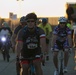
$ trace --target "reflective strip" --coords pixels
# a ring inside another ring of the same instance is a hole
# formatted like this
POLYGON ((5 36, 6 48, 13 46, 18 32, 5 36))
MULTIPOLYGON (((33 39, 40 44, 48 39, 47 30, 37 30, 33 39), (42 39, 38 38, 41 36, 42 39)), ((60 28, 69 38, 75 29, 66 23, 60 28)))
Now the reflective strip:
POLYGON ((41 38, 47 36, 45 34, 41 34, 40 37, 41 38))
POLYGON ((36 55, 35 57, 40 57, 40 55, 36 55))

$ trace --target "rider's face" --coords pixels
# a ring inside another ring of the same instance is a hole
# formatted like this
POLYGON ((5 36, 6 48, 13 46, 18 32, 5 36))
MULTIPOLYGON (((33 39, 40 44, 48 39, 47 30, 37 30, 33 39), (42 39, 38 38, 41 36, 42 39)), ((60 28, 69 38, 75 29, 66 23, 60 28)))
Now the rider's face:
POLYGON ((60 22, 60 24, 59 24, 61 28, 64 28, 66 24, 65 22, 60 22))
POLYGON ((33 19, 29 19, 28 21, 27 19, 27 24, 29 28, 33 28, 35 25, 35 20, 33 19))

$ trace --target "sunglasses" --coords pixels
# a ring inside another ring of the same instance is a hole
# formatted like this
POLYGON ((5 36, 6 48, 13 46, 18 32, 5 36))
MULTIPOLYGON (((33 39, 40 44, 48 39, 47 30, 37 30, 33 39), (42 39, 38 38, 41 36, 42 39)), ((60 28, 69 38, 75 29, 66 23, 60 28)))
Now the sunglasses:
POLYGON ((64 22, 60 22, 60 24, 67 24, 64 22))
POLYGON ((33 20, 27 20, 28 24, 30 22, 36 22, 33 20))

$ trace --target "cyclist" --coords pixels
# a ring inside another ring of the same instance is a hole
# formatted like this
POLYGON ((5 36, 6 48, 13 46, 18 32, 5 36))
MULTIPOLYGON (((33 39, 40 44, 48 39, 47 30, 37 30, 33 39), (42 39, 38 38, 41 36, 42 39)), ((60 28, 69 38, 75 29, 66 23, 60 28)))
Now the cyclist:
POLYGON ((46 35, 46 43, 47 47, 46 54, 46 60, 49 60, 49 54, 48 56, 49 50, 49 43, 50 39, 49 39, 52 32, 52 28, 50 24, 48 23, 46 18, 43 18, 42 21, 43 22, 39 24, 38 27, 42 28, 44 31, 46 35))
MULTIPOLYGON (((26 25, 25 15, 24 17, 23 15, 20 19, 20 24, 16 27, 12 36, 12 42, 13 52, 15 50, 16 38, 19 31, 20 30, 26 25)), ((20 65, 18 61, 17 60, 16 65, 17 75, 20 75, 20 69, 21 69, 19 65, 20 65)))
POLYGON ((67 28, 68 26, 71 30, 72 28, 72 26, 70 21, 67 22, 67 28))
POLYGON ((16 40, 17 35, 20 29, 22 29, 26 24, 25 16, 22 16, 20 19, 20 24, 16 27, 12 36, 12 44, 13 50, 15 48, 16 40))
MULTIPOLYGON (((40 58, 41 52, 43 52, 43 56, 46 48, 45 38, 45 34, 44 31, 40 28, 36 26, 37 16, 35 13, 30 13, 26 15, 26 18, 27 26, 26 26, 22 29, 19 31, 17 39, 16 49, 17 59, 21 57, 25 58, 36 57, 38 57, 34 60, 33 61, 36 71, 36 74, 39 75, 43 75, 43 73, 41 67, 41 58, 40 60, 41 56, 40 58)), ((28 75, 29 61, 28 60, 24 60, 22 61, 21 62, 21 66, 23 70, 22 73, 22 75, 28 75)))
POLYGON ((76 29, 74 29, 74 48, 76 48, 76 29))
POLYGON ((7 22, 3 22, 2 25, 1 29, 0 30, 1 33, 4 34, 5 34, 6 31, 6 33, 9 32, 9 35, 12 36, 12 32, 10 28, 8 23, 7 22), (4 31, 3 32, 3 30, 4 30, 4 31))
POLYGON ((58 53, 60 49, 60 45, 63 44, 64 54, 64 67, 63 71, 66 72, 67 72, 67 67, 69 56, 69 51, 73 50, 72 49, 72 44, 71 31, 66 25, 67 25, 67 19, 64 17, 60 17, 59 20, 59 25, 55 27, 54 32, 53 30, 53 35, 51 43, 51 49, 53 52, 53 61, 56 69, 54 73, 54 75, 58 75, 59 71, 58 73, 58 53))
POLYGON ((0 44, 1 42, 0 46, 1 44, 0 48, 2 46, 1 39, 3 36, 7 37, 8 39, 8 44, 9 44, 8 48, 10 49, 11 44, 11 40, 12 32, 10 28, 8 23, 7 22, 3 22, 2 25, 1 29, 0 30, 0 44))

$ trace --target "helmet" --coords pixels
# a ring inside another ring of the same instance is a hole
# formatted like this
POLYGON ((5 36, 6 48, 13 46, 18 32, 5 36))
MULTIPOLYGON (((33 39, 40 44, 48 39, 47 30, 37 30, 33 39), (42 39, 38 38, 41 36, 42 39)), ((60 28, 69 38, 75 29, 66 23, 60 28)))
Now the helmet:
POLYGON ((26 15, 26 20, 30 19, 34 19, 36 22, 37 18, 37 15, 34 13, 30 13, 26 15))
POLYGON ((26 20, 25 16, 23 16, 20 18, 20 22, 26 22, 26 20))
POLYGON ((2 25, 2 27, 9 27, 9 24, 7 22, 3 22, 2 25))
POLYGON ((42 20, 42 23, 46 23, 47 21, 46 17, 45 19, 44 17, 42 20))
POLYGON ((64 17, 60 17, 58 21, 61 22, 67 22, 67 19, 64 17))

